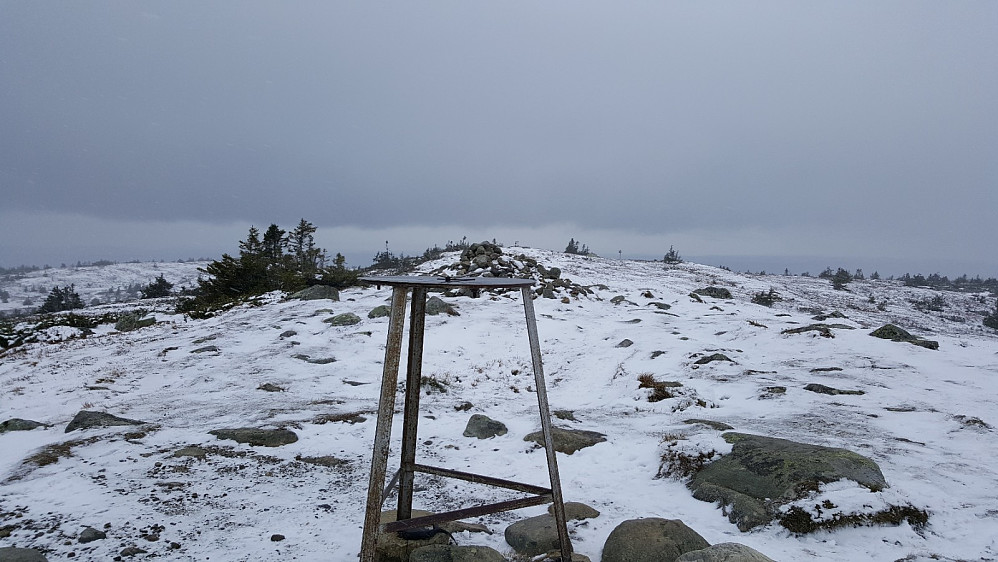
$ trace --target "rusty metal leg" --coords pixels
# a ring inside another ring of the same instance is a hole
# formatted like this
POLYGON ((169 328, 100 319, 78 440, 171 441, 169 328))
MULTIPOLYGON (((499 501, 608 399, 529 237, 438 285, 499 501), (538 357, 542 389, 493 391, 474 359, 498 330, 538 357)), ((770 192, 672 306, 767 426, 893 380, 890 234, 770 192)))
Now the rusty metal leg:
POLYGON ((361 562, 374 562, 378 537, 385 479, 394 408, 403 332, 407 288, 396 286, 393 291, 390 323, 386 348, 382 383, 371 468, 360 558, 361 562))
POLYGON ((421 384, 421 368, 425 319, 426 289, 422 287, 413 287, 407 363, 406 389, 403 420, 403 433, 401 451, 400 482, 397 512, 397 520, 405 520, 411 518, 416 445, 421 384))
POLYGON ((560 551, 563 562, 571 562, 572 554, 572 548, 567 530, 565 511, 557 463, 556 453, 554 449, 551 431, 550 414, 543 371, 541 353, 533 304, 531 292, 528 287, 522 287, 521 291, 524 307, 539 409, 541 420, 541 425, 546 454, 551 487, 553 506, 560 546, 560 551))

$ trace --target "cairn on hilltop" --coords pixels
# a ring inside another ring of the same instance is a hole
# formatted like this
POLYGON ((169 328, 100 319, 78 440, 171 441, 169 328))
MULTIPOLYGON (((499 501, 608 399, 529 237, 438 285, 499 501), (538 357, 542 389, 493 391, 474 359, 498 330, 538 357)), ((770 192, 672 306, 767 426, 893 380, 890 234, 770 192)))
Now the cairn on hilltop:
MULTIPOLYGON (((591 289, 573 282, 569 279, 562 277, 560 267, 546 267, 535 260, 523 254, 512 256, 505 255, 499 245, 486 241, 478 243, 474 243, 462 252, 458 262, 438 268, 431 273, 438 275, 457 276, 516 278, 532 278, 538 282, 538 287, 534 289, 537 294, 546 298, 556 298, 559 294, 567 292, 571 297, 594 294, 591 289)), ((455 296, 464 294, 463 290, 452 290, 455 296)))

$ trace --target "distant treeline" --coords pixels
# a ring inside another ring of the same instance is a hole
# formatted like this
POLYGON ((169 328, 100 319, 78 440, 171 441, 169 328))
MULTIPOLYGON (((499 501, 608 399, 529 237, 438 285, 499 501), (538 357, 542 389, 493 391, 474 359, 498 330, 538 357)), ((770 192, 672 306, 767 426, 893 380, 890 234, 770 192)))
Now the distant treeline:
POLYGON ((937 272, 926 277, 921 274, 912 275, 907 273, 897 278, 906 286, 921 287, 929 287, 939 290, 945 290, 965 292, 978 292, 989 291, 994 294, 998 294, 998 279, 992 278, 983 279, 979 276, 970 279, 966 274, 951 280, 946 276, 940 276, 937 272))

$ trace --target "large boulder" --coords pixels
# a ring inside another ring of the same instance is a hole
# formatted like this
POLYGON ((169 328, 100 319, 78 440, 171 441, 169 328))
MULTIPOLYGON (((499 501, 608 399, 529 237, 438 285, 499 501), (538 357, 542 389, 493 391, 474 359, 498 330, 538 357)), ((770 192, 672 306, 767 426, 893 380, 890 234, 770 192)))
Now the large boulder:
POLYGON ((332 326, 346 326, 355 325, 361 322, 361 318, 353 313, 348 312, 336 315, 327 319, 323 320, 324 323, 328 323, 332 326))
POLYGON ((694 530, 685 525, 682 521, 658 518, 645 518, 625 521, 619 525, 610 533, 603 547, 602 562, 673 562, 685 553, 704 549, 710 546, 708 542, 694 530))
POLYGON ((454 307, 454 306, 444 301, 438 297, 434 296, 427 300, 425 308, 425 313, 428 315, 438 315, 442 313, 453 316, 459 316, 459 314, 454 307))
POLYGON ((703 296, 719 299, 732 299, 732 294, 728 289, 714 286, 707 287, 695 290, 694 293, 703 296))
POLYGON ((480 439, 486 439, 498 436, 505 435, 508 431, 507 427, 503 423, 481 414, 475 414, 470 417, 463 435, 467 437, 474 437, 480 439))
POLYGON ((253 446, 259 446, 276 447, 296 442, 299 438, 292 430, 280 429, 234 428, 236 429, 221 429, 209 431, 208 434, 215 435, 218 439, 229 440, 233 440, 239 443, 244 443, 253 446))
MULTIPOLYGON (((553 445, 555 450, 570 455, 579 450, 607 440, 605 434, 593 431, 580 430, 552 427, 551 429, 553 445)), ((543 435, 541 431, 537 431, 529 434, 524 437, 524 441, 532 441, 544 447, 543 435)))
POLYGON ((734 446, 731 452, 705 467, 694 476, 689 484, 695 498, 705 501, 718 501, 727 507, 729 519, 743 531, 768 523, 777 517, 779 506, 792 502, 817 489, 818 484, 847 479, 876 492, 889 486, 877 464, 871 459, 848 450, 800 443, 782 439, 731 432, 721 436, 734 446))
POLYGON ((44 427, 46 424, 31 420, 17 418, 13 418, 0 423, 0 433, 11 431, 27 431, 35 429, 39 427, 44 427))
POLYGON ((775 562, 774 560, 747 546, 737 543, 720 543, 701 550, 688 552, 678 557, 675 562, 775 562))
POLYGON ((938 341, 922 339, 893 324, 887 324, 869 334, 872 336, 897 342, 906 342, 933 350, 937 350, 939 346, 938 341))
POLYGON ((89 411, 84 410, 77 413, 65 429, 65 433, 80 429, 86 429, 98 427, 142 425, 148 422, 118 417, 105 412, 89 411))
POLYGON ((39 551, 31 548, 6 547, 0 548, 0 562, 47 562, 47 558, 39 551))
POLYGON ((516 522, 506 528, 504 535, 507 543, 520 555, 531 556, 540 555, 552 550, 559 549, 560 545, 555 518, 549 514, 544 514, 516 522))

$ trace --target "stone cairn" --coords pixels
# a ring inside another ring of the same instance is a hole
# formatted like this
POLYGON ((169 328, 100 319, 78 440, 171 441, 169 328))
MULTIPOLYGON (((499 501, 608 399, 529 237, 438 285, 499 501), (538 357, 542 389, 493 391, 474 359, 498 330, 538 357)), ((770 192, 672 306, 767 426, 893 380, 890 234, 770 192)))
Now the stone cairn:
MULTIPOLYGON (((512 256, 505 255, 501 247, 496 244, 485 241, 478 243, 474 243, 462 252, 458 262, 438 268, 430 273, 436 275, 458 277, 478 277, 531 278, 538 282, 535 292, 540 296, 554 299, 561 295, 563 300, 568 298, 564 293, 575 298, 592 295, 593 291, 588 287, 580 285, 562 277, 560 268, 554 267, 548 268, 523 254, 512 256)), ((467 289, 448 291, 447 296, 465 295, 467 289)))

